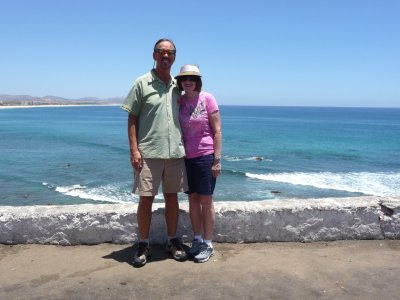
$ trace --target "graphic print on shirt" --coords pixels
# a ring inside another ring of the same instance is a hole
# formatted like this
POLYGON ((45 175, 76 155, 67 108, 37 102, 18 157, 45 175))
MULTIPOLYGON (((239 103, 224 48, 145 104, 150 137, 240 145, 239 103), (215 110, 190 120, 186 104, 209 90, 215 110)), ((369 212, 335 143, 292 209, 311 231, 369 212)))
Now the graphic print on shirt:
POLYGON ((205 108, 204 101, 200 101, 199 105, 195 106, 190 105, 189 108, 189 113, 191 117, 191 118, 196 119, 201 115, 201 113, 205 112, 205 108))
POLYGON ((198 102, 189 104, 184 107, 184 113, 186 121, 187 122, 183 122, 185 127, 190 128, 190 130, 187 134, 192 137, 198 136, 197 137, 203 136, 206 131, 207 133, 208 127, 208 122, 204 122, 205 118, 207 121, 207 112, 205 102, 203 97, 201 97, 198 102))

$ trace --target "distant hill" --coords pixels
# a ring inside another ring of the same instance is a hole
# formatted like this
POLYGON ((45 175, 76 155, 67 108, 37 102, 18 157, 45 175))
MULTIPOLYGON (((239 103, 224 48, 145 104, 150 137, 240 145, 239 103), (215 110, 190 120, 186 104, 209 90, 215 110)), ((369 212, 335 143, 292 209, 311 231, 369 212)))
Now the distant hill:
POLYGON ((49 95, 42 97, 35 97, 28 95, 12 95, 0 94, 0 106, 36 105, 109 105, 122 104, 124 97, 116 97, 104 99, 100 99, 95 97, 88 97, 76 99, 68 99, 56 96, 49 95))

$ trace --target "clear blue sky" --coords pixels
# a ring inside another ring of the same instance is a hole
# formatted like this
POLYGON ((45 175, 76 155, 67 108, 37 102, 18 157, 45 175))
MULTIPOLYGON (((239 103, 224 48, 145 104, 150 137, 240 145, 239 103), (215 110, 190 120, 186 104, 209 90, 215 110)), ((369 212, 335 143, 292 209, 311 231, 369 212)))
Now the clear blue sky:
POLYGON ((86 0, 24 0, 0 0, 0 94, 25 94, 35 96, 55 95, 67 98, 95 97, 104 98, 126 95, 136 77, 150 70, 153 66, 152 49, 155 41, 162 37, 172 38, 177 46, 177 56, 172 72, 177 75, 180 65, 187 63, 199 64, 203 75, 203 88, 214 94, 219 104, 248 105, 400 107, 400 0, 267 0, 263 1, 245 0, 170 1, 86 0))

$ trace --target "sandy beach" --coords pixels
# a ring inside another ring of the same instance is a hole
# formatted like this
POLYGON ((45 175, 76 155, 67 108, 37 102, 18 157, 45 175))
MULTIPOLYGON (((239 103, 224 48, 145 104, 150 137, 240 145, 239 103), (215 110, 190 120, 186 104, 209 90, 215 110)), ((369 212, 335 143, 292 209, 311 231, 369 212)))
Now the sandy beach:
POLYGON ((189 261, 179 263, 168 257, 164 252, 163 246, 152 246, 152 260, 142 268, 138 269, 131 266, 130 262, 133 256, 132 245, 103 244, 92 246, 11 245, 0 245, 0 299, 194 299, 398 299, 400 282, 400 240, 364 240, 362 241, 343 241, 308 243, 263 243, 241 244, 215 243, 216 254, 208 263, 199 264, 189 261))

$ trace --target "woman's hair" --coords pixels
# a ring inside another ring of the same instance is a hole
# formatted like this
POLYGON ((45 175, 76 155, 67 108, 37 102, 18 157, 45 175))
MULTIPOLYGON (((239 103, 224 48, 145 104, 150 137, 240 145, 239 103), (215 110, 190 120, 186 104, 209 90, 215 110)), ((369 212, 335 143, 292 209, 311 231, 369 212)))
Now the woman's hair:
POLYGON ((160 39, 156 42, 154 46, 154 50, 156 49, 158 48, 156 48, 159 43, 164 42, 166 41, 171 43, 173 46, 176 52, 176 47, 172 40, 165 38, 161 38, 163 39, 160 39))
MULTIPOLYGON (((196 86, 194 90, 194 91, 199 92, 201 92, 202 86, 202 80, 200 76, 189 75, 192 77, 195 77, 196 79, 196 83, 195 81, 196 86)), ((183 78, 185 78, 185 76, 180 76, 178 77, 177 78, 177 84, 180 91, 183 91, 182 84, 183 78)))

